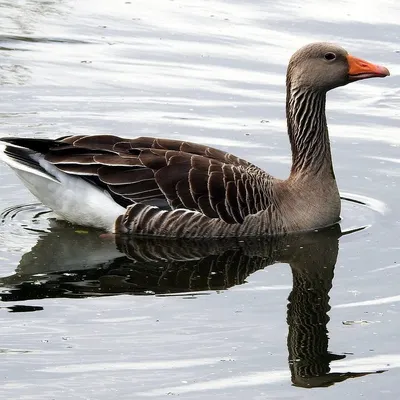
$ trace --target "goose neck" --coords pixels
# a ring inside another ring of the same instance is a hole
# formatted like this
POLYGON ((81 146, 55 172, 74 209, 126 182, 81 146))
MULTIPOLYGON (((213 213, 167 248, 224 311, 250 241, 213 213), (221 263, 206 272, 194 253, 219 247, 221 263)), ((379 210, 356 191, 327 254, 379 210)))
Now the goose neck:
POLYGON ((296 175, 318 175, 322 172, 328 171, 333 174, 330 146, 325 112, 326 96, 325 92, 306 87, 295 87, 288 85, 286 111, 287 115, 288 131, 292 152, 292 163, 291 176, 296 175))

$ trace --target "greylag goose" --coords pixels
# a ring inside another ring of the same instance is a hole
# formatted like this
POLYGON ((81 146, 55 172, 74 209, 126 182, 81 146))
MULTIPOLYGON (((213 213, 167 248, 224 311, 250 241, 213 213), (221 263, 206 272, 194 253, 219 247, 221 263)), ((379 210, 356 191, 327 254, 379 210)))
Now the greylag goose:
POLYGON ((108 135, 82 136, 70 136, 57 139, 0 138, 2 159, 11 166, 30 191, 59 216, 73 223, 102 229, 110 232, 149 236, 198 238, 205 237, 230 237, 272 235, 317 229, 338 223, 340 215, 340 198, 333 170, 325 110, 326 94, 329 90, 359 80, 390 75, 388 69, 351 56, 342 48, 329 43, 314 43, 301 48, 291 57, 287 71, 287 90, 286 109, 288 132, 292 153, 292 165, 289 177, 285 180, 275 178, 253 164, 228 153, 203 145, 183 141, 143 137, 131 139, 108 135))

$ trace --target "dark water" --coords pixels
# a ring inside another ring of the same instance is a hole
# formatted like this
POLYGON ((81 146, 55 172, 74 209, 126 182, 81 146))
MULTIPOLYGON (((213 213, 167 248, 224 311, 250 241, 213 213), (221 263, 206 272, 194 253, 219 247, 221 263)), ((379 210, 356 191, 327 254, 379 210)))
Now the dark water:
POLYGON ((129 137, 140 135, 180 138, 211 144, 235 153, 284 178, 289 171, 290 157, 284 117, 284 79, 286 62, 295 49, 308 42, 326 40, 338 42, 356 55, 389 67, 392 77, 353 84, 329 94, 328 115, 337 180, 344 200, 342 225, 323 232, 259 241, 224 241, 202 242, 116 239, 56 221, 48 210, 39 205, 8 168, 0 164, 0 309, 1 327, 0 361, 1 399, 125 399, 176 396, 187 399, 276 399, 399 398, 400 236, 399 148, 400 144, 400 6, 394 0, 381 0, 373 3, 316 1, 252 2, 135 1, 8 1, 0 3, 0 135, 48 137, 87 133, 112 133, 129 137))

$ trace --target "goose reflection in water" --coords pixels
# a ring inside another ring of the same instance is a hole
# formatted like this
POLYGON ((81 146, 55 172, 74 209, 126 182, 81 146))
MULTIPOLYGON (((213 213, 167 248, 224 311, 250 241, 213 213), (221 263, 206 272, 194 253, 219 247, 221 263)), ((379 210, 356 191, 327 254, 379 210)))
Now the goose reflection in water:
POLYGON ((233 286, 243 284, 250 274, 276 262, 289 263, 293 278, 293 287, 289 297, 287 312, 288 333, 287 342, 292 383, 300 387, 324 387, 353 378, 384 371, 330 373, 330 362, 347 356, 334 354, 328 351, 329 294, 332 284, 338 251, 338 241, 342 233, 338 225, 323 231, 276 237, 261 240, 185 241, 136 238, 120 236, 101 236, 97 231, 78 231, 63 223, 53 221, 50 233, 42 234, 33 249, 22 257, 16 273, 12 276, 1 278, 0 282, 7 291, 0 293, 1 300, 7 302, 54 297, 84 297, 127 293, 143 295, 192 292, 227 289, 233 286))

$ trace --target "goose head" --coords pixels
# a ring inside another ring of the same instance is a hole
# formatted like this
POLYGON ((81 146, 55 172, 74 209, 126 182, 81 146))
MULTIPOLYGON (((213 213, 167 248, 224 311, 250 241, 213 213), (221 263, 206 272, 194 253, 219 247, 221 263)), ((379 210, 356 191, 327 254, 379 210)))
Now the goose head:
POLYGON ((288 86, 295 88, 308 88, 322 92, 326 92, 334 88, 359 80, 376 77, 384 77, 390 75, 389 70, 385 67, 374 64, 351 55, 343 48, 334 44, 321 42, 322 43, 313 43, 305 46, 300 49, 291 57, 288 68, 287 79, 288 86))

